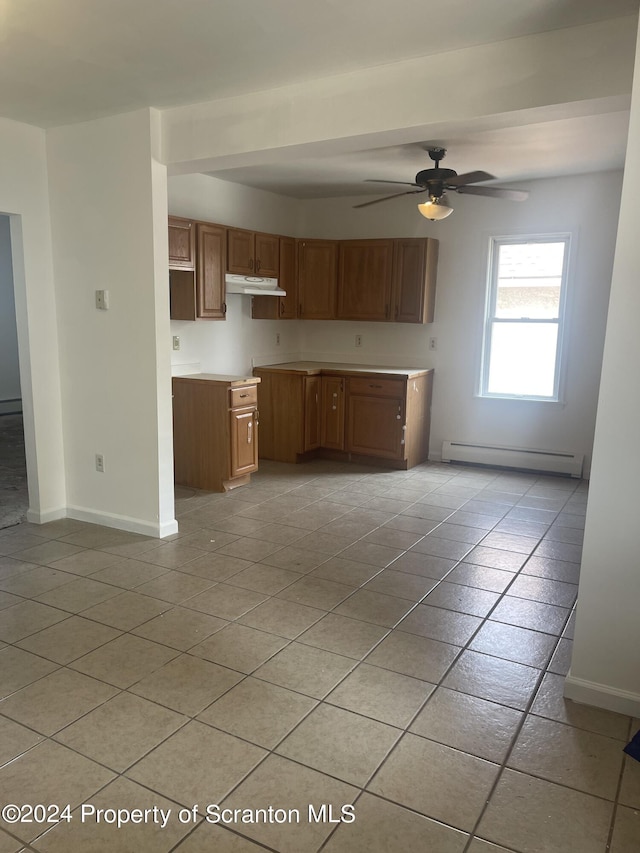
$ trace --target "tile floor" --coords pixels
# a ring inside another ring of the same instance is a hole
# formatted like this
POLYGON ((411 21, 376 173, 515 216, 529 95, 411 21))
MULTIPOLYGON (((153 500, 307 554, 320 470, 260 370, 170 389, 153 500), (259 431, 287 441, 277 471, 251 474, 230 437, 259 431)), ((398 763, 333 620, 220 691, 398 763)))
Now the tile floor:
POLYGON ((569 662, 587 485, 571 480, 438 465, 394 473, 319 461, 298 467, 265 462, 251 484, 225 496, 178 490, 179 535, 163 542, 65 519, 41 527, 23 524, 0 532, 0 766, 0 787, 5 803, 71 805, 71 820, 41 822, 56 815, 35 810, 31 822, 1 823, 0 853, 91 851, 256 853, 264 849, 286 853, 506 853, 628 853, 640 849, 640 765, 621 752, 640 721, 568 702, 561 695, 569 662), (234 824, 203 821, 207 803, 238 810, 234 824), (159 813, 130 810, 171 809, 165 828, 151 821, 159 813), (120 828, 113 824, 118 808, 132 820, 120 828), (356 822, 332 822, 349 815, 354 804, 356 822))

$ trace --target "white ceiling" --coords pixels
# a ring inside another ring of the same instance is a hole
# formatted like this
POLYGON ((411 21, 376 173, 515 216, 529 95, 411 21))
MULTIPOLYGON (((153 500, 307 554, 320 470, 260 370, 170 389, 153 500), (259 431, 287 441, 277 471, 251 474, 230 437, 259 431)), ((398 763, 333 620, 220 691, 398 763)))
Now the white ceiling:
MULTIPOLYGON (((484 43, 636 13, 640 0, 396 0, 0 0, 0 116, 46 127, 70 123, 148 106, 168 107, 221 98, 484 43)), ((359 182, 367 176, 411 181, 419 169, 431 166, 419 143, 442 143, 450 150, 445 165, 460 172, 481 167, 505 181, 622 166, 627 116, 611 112, 608 116, 558 121, 543 125, 489 131, 460 127, 445 138, 328 158, 233 170, 216 175, 295 196, 341 195, 364 191, 359 182)))

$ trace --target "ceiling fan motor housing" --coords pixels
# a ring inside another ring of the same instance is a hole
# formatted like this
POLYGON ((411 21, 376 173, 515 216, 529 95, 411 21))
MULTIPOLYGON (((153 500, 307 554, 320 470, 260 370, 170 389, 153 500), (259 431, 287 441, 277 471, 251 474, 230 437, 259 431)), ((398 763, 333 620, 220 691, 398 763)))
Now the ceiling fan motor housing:
POLYGON ((451 169, 441 168, 421 170, 415 177, 415 183, 420 186, 426 187, 430 187, 437 184, 444 188, 444 185, 451 179, 457 176, 457 172, 451 169))

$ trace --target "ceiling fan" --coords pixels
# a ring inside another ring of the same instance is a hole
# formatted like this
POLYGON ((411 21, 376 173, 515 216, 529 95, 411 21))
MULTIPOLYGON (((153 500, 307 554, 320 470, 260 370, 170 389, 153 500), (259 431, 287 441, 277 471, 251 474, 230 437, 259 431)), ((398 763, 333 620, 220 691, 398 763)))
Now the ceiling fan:
POLYGON ((354 208, 362 208, 403 195, 429 193, 429 201, 418 205, 419 212, 427 218, 434 220, 443 219, 454 211, 444 200, 447 191, 453 191, 457 193, 501 198, 516 201, 525 201, 528 197, 528 191, 500 187, 482 186, 474 186, 478 183, 495 179, 496 177, 484 171, 475 171, 458 175, 454 170, 440 167, 440 163, 446 153, 446 149, 439 147, 431 147, 426 149, 436 167, 419 171, 414 182, 393 181, 369 179, 367 182, 404 185, 414 187, 414 189, 355 205, 354 208))

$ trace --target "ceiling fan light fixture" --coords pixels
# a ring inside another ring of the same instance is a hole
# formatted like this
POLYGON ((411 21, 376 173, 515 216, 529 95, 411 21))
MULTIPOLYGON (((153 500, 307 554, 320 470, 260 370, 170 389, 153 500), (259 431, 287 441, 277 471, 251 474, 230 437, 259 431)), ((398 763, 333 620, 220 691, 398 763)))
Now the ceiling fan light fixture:
POLYGON ((431 197, 429 201, 422 203, 417 206, 420 213, 426 218, 433 221, 441 220, 449 216, 454 210, 447 204, 443 202, 442 197, 431 197))

